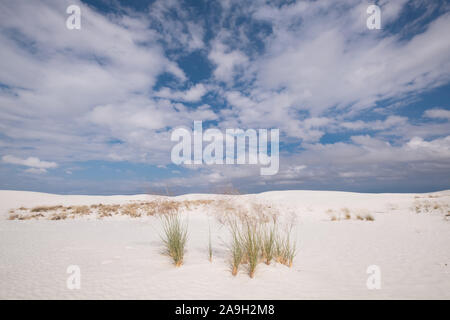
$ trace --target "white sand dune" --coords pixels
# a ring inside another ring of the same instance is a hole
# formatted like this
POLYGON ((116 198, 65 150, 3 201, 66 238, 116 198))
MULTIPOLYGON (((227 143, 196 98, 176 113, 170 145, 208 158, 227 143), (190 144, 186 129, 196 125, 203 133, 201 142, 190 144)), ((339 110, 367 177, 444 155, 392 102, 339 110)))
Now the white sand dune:
POLYGON ((214 212, 201 207, 181 214, 189 220, 189 235, 185 264, 176 269, 167 257, 162 255, 159 220, 155 217, 133 218, 122 216, 100 219, 88 216, 83 218, 54 221, 46 220, 8 220, 9 210, 24 206, 29 208, 40 205, 59 205, 122 204, 127 202, 153 200, 155 196, 144 195, 126 196, 67 196, 21 191, 0 191, 0 299, 7 299, 226 299, 414 299, 450 299, 450 221, 446 220, 450 203, 450 191, 427 194, 362 194, 342 192, 308 191, 282 191, 240 196, 186 195, 174 198, 175 200, 208 199, 226 199, 244 204, 264 202, 278 209, 281 215, 295 215, 297 223, 295 230, 298 252, 292 269, 280 264, 258 265, 255 278, 250 279, 243 269, 235 278, 229 272, 227 247, 228 231, 214 218, 214 212), (369 275, 365 272, 370 265, 378 265, 381 271, 381 290, 369 290, 365 284, 369 275), (66 272, 68 265, 78 265, 81 271, 81 289, 67 289, 66 281, 69 276, 66 272), (207 258, 208 231, 211 225, 214 258, 211 264, 207 258), (352 216, 350 220, 331 221, 330 216, 342 217, 342 208, 348 208, 352 216), (352 218, 358 214, 371 214, 376 221, 362 221, 352 218))

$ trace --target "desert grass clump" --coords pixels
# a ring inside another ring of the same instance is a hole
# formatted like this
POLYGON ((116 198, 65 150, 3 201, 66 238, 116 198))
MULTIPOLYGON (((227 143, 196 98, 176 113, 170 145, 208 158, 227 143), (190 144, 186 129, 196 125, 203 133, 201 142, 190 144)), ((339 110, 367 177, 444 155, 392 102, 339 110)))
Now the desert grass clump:
POLYGON ((90 214, 90 210, 88 206, 84 205, 80 205, 82 206, 73 206, 71 210, 73 215, 88 215, 90 214))
POLYGON ((67 214, 65 213, 54 213, 50 218, 50 220, 65 220, 67 218, 67 214))
POLYGON ((283 224, 285 228, 280 228, 277 219, 273 218, 271 223, 267 223, 259 219, 248 219, 242 216, 237 216, 228 220, 227 224, 231 232, 231 243, 230 247, 231 259, 232 275, 237 275, 240 265, 246 265, 248 271, 248 275, 252 278, 254 277, 257 267, 260 262, 264 262, 268 265, 274 260, 279 263, 284 264, 290 267, 293 265, 293 261, 296 254, 296 242, 292 240, 292 232, 294 224, 294 220, 287 224, 283 224))
POLYGON ((102 218, 106 217, 110 217, 118 213, 119 210, 121 206, 119 204, 111 205, 107 205, 99 204, 97 208, 98 211, 97 212, 99 217, 102 218))
POLYGON ((234 221, 230 221, 229 226, 232 238, 230 247, 231 257, 231 261, 232 275, 235 276, 237 275, 239 268, 243 260, 244 254, 244 247, 243 247, 241 230, 240 226, 236 220, 232 220, 234 221))
POLYGON ((267 265, 269 265, 274 257, 276 247, 277 225, 275 221, 274 221, 273 225, 265 228, 262 231, 262 253, 264 260, 267 265))
POLYGON ((131 203, 124 205, 122 209, 122 214, 127 215, 133 218, 136 218, 141 217, 141 213, 139 211, 140 204, 134 203, 131 203))
POLYGON ((275 238, 274 247, 274 258, 277 263, 282 263, 283 249, 283 241, 280 234, 277 234, 275 238))
POLYGON ((9 215, 8 220, 20 220, 18 219, 22 216, 21 215, 13 213, 14 214, 10 214, 10 217, 9 215))
POLYGON ((178 212, 181 206, 181 202, 177 201, 169 200, 168 201, 164 200, 159 202, 158 201, 157 213, 161 215, 170 215, 174 214, 178 212))
POLYGON ((162 223, 163 229, 163 235, 161 236, 162 240, 166 247, 166 252, 173 260, 176 267, 182 266, 184 257, 186 241, 187 241, 187 224, 182 222, 180 216, 177 214, 169 214, 167 215, 162 215, 160 219, 162 223))
POLYGON ((341 210, 346 220, 350 220, 351 218, 350 210, 347 208, 342 208, 341 210))
POLYGON ((246 220, 244 224, 244 229, 242 233, 242 242, 245 253, 248 260, 248 270, 250 278, 253 278, 256 270, 256 267, 260 260, 260 254, 262 247, 262 243, 261 230, 259 224, 251 221, 246 220))
POLYGON ((283 263, 287 266, 291 268, 292 267, 294 258, 296 254, 296 245, 295 241, 291 241, 291 230, 289 230, 287 234, 284 242, 283 251, 283 263))
POLYGON ((100 203, 98 204, 92 204, 90 207, 90 208, 95 209, 99 209, 104 206, 102 205, 104 204, 100 203))
POLYGON ((365 216, 365 220, 368 221, 374 221, 375 219, 372 215, 368 214, 365 216))
POLYGON ((62 208, 64 206, 58 205, 56 206, 41 206, 35 207, 30 210, 32 212, 41 212, 54 211, 62 208))
POLYGON ((275 251, 274 249, 275 257, 276 262, 283 264, 289 267, 292 267, 294 258, 296 254, 296 242, 291 238, 293 227, 293 223, 288 225, 282 234, 277 234, 274 241, 276 242, 274 243, 275 251))

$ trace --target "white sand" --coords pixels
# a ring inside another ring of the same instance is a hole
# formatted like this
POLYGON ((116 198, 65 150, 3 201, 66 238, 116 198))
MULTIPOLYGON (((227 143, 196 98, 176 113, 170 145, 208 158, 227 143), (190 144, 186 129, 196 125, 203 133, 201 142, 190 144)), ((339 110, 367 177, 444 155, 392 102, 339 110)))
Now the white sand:
MULTIPOLYGON (((8 210, 22 206, 30 208, 39 205, 67 205, 123 203, 133 200, 151 200, 149 195, 123 196, 64 196, 22 191, 0 191, 0 298, 63 299, 97 298, 128 299, 299 299, 311 298, 340 299, 418 298, 450 299, 450 221, 445 219, 450 203, 450 191, 427 194, 364 194, 316 191, 290 191, 270 192, 254 195, 226 197, 245 204, 262 201, 280 209, 282 215, 296 214, 297 220, 298 253, 291 268, 278 264, 259 264, 254 279, 250 279, 244 270, 234 278, 228 268, 226 242, 228 238, 227 230, 218 223, 214 216, 201 209, 182 214, 189 218, 189 237, 185 262, 181 268, 175 268, 166 256, 161 255, 160 227, 158 219, 153 217, 140 218, 114 217, 102 220, 94 218, 54 221, 45 220, 9 221, 8 210), (353 215, 370 213, 375 218, 374 222, 354 220, 331 221, 327 209, 333 209, 336 215, 343 208, 348 208, 353 215), (369 265, 378 265, 381 270, 381 290, 369 290, 366 286, 367 277, 366 270, 369 265), (81 270, 81 290, 69 290, 66 285, 68 265, 78 265, 81 270), (211 224, 215 260, 211 264, 207 258, 208 228, 211 224), (429 212, 416 213, 414 208, 418 202, 430 202, 429 212)), ((217 197, 209 195, 184 195, 176 199, 200 199, 217 197)))

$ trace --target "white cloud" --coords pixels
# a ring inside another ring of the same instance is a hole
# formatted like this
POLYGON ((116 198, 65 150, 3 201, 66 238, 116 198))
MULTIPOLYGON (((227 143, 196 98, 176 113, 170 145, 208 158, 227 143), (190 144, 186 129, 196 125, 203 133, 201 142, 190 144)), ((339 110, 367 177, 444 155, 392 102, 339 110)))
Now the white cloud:
POLYGON ((363 38, 348 36, 340 30, 345 27, 336 22, 335 29, 311 30, 307 27, 296 31, 280 30, 272 40, 271 52, 259 62, 258 83, 264 90, 278 90, 285 87, 287 93, 293 97, 295 105, 302 106, 314 114, 320 114, 337 105, 342 108, 351 105, 353 110, 357 111, 371 107, 379 100, 400 97, 410 92, 422 90, 444 83, 450 79, 450 62, 447 49, 450 45, 450 40, 442 40, 441 31, 450 27, 450 16, 446 15, 434 21, 424 33, 413 37, 410 41, 399 43, 395 36, 380 39, 367 35, 363 38), (315 38, 308 39, 301 35, 315 33, 315 38), (286 45, 286 37, 292 41, 286 45))
POLYGON ((233 76, 239 71, 238 68, 244 66, 248 61, 246 55, 238 50, 230 50, 223 44, 217 41, 213 46, 213 47, 208 56, 209 59, 214 63, 216 67, 214 71, 214 75, 217 79, 225 82, 229 82, 233 80, 233 76))
POLYGON ((31 168, 24 170, 25 172, 35 174, 42 174, 47 172, 47 170, 43 168, 31 168))
MULTIPOLYGON (((329 112, 338 113, 340 117, 331 121, 344 122, 342 127, 349 129, 366 128, 371 125, 376 131, 406 125, 405 117, 392 116, 385 120, 375 121, 346 121, 345 117, 352 118, 360 116, 362 112, 375 109, 377 102, 389 99, 399 101, 448 82, 450 78, 449 38, 443 39, 441 31, 450 28, 450 14, 444 14, 437 18, 419 33, 407 39, 400 39, 398 34, 392 35, 385 33, 369 31, 365 24, 367 4, 351 0, 335 2, 300 2, 284 5, 258 4, 245 11, 253 18, 272 25, 273 34, 262 39, 266 49, 263 54, 252 56, 241 70, 238 81, 247 81, 242 90, 224 93, 234 109, 225 111, 229 122, 241 123, 250 127, 270 124, 278 127, 288 136, 313 141, 322 137, 327 128, 308 129, 308 120, 304 117, 330 118, 329 112)), ((387 2, 380 3, 384 15, 384 26, 393 21, 402 11, 405 1, 393 3, 387 2)), ((210 59, 222 51, 213 46, 210 52, 210 59)), ((229 80, 233 74, 230 68, 225 68, 224 77, 229 80)), ((225 32, 221 31, 216 41, 222 40, 225 32)))
POLYGON ((204 38, 204 32, 205 34, 203 23, 197 19, 190 19, 189 10, 183 7, 181 2, 174 0, 157 0, 150 5, 148 13, 148 21, 150 25, 155 27, 158 32, 157 36, 159 40, 165 42, 168 47, 173 50, 182 50, 185 52, 190 52, 202 49, 205 47, 204 38))
POLYGON ((36 157, 29 157, 24 159, 10 155, 6 155, 2 157, 2 161, 9 164, 19 165, 29 167, 31 168, 25 170, 25 172, 34 173, 38 173, 38 174, 47 172, 47 169, 54 168, 58 166, 56 162, 42 161, 38 158, 36 157))
POLYGON ((199 83, 185 91, 175 91, 169 88, 165 87, 160 90, 154 94, 155 97, 159 97, 177 101, 194 102, 198 101, 208 92, 207 88, 203 84, 199 83))
MULTIPOLYGON (((4 2, 0 3, 0 47, 0 67, 3 71, 0 76, 0 83, 9 87, 0 92, 0 132, 15 143, 7 143, 10 152, 21 152, 17 147, 33 149, 40 158, 50 154, 59 161, 77 161, 110 159, 119 154, 128 154, 127 158, 146 159, 141 150, 149 147, 148 137, 155 139, 158 134, 154 132, 141 132, 139 139, 131 133, 141 130, 156 130, 162 125, 170 125, 168 112, 162 107, 153 107, 152 90, 159 76, 165 72, 172 73, 178 85, 185 80, 186 76, 176 63, 165 56, 162 46, 158 42, 160 34, 148 28, 148 18, 144 14, 118 15, 101 15, 85 4, 75 1, 70 3, 80 5, 82 10, 82 30, 68 30, 65 26, 65 2, 50 0, 42 3, 24 1, 4 2), (127 122, 130 131, 124 144, 111 146, 107 142, 115 138, 115 134, 105 129, 105 125, 117 128, 122 122, 127 122), (106 111, 116 112, 131 119, 120 119, 106 111), (120 105, 126 110, 116 110, 120 105), (93 121, 85 121, 91 115, 93 121)), ((199 85, 186 92, 184 98, 191 101, 196 100, 204 88, 199 85)), ((154 157, 161 160, 165 155, 154 140, 153 148, 144 152, 154 151, 154 157)), ((185 108, 171 108, 172 116, 183 120, 183 112, 190 112, 185 108)), ((205 110, 195 113, 200 116, 205 110)))
POLYGON ((436 109, 431 109, 427 110, 424 112, 424 116, 430 118, 445 119, 450 120, 450 110, 435 108, 436 109))
POLYGON ((346 129, 357 130, 367 129, 372 130, 386 130, 393 127, 399 127, 404 126, 408 123, 408 119, 406 117, 394 116, 389 116, 384 120, 380 120, 365 122, 361 120, 350 122, 346 121, 339 124, 346 129))

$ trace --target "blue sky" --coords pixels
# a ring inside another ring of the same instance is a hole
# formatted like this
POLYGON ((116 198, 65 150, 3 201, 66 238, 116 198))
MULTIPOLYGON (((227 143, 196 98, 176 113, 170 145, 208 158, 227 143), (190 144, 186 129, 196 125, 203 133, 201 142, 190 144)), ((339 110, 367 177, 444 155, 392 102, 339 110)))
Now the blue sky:
POLYGON ((27 190, 68 194, 126 194, 169 191, 175 194, 191 192, 219 192, 232 186, 245 193, 289 189, 337 190, 363 192, 426 192, 450 188, 450 6, 446 1, 375 1, 381 9, 381 31, 366 28, 367 7, 374 2, 352 0, 336 1, 112 1, 101 0, 83 1, 12 1, 0 0, 0 189, 27 190), (276 128, 280 129, 280 170, 275 176, 261 176, 256 165, 174 165, 169 155, 175 143, 170 141, 170 133, 178 126, 193 127, 194 120, 203 120, 206 127, 247 129, 276 128), (81 7, 81 30, 66 29, 66 8, 73 3, 81 7))

